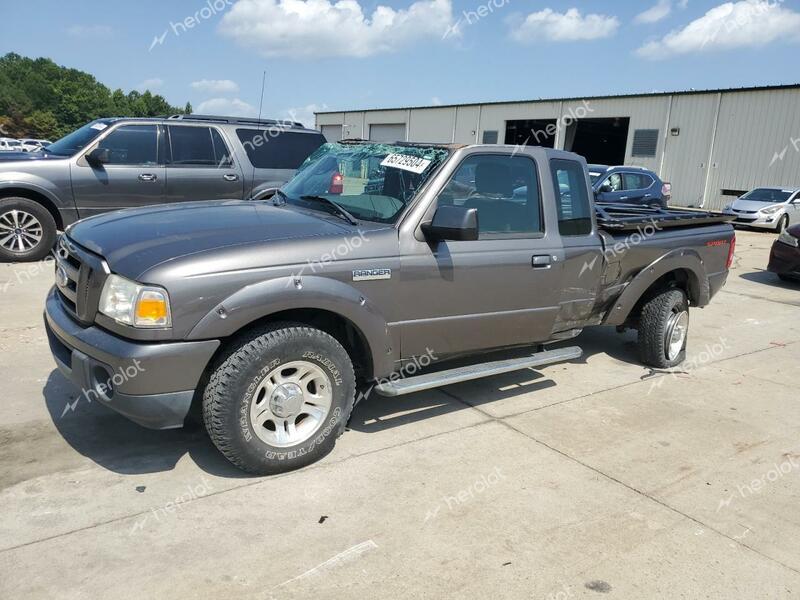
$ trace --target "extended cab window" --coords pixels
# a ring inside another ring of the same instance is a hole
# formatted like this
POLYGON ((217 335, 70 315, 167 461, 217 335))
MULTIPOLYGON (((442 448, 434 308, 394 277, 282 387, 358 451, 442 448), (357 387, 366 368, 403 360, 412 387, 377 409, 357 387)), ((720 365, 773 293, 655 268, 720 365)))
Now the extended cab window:
POLYGON ((106 165, 154 165, 159 164, 158 149, 158 128, 154 125, 124 125, 113 131, 104 139, 100 142, 99 146, 110 151, 106 165))
POLYGON ((229 167, 232 163, 229 152, 220 134, 215 128, 207 127, 179 126, 168 126, 171 151, 170 166, 200 166, 224 168, 229 167))
POLYGON ((244 148, 247 155, 255 168, 280 169, 297 169, 304 161, 310 155, 325 143, 325 139, 321 133, 302 133, 276 129, 237 129, 236 133, 244 148))
POLYGON ((592 232, 591 205, 589 199, 585 173, 582 164, 569 160, 555 159, 550 162, 556 196, 560 234, 565 236, 586 235, 592 232))
POLYGON ((464 160, 438 197, 438 205, 455 205, 478 209, 479 236, 484 239, 506 235, 529 235, 543 232, 538 178, 534 161, 528 157, 503 155, 474 155, 464 160))

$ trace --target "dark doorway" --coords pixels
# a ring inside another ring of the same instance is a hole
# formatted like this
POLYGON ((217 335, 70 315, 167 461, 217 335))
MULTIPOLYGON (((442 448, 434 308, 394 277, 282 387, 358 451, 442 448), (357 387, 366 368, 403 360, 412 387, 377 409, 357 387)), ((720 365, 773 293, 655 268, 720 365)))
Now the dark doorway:
POLYGON ((624 164, 625 160, 630 118, 614 118, 582 119, 572 123, 567 127, 564 148, 585 157, 588 163, 615 166, 624 164))
POLYGON ((557 128, 557 121, 554 119, 541 119, 539 120, 510 120, 506 122, 505 143, 513 145, 520 145, 539 146, 551 148, 555 148, 555 139, 557 128))

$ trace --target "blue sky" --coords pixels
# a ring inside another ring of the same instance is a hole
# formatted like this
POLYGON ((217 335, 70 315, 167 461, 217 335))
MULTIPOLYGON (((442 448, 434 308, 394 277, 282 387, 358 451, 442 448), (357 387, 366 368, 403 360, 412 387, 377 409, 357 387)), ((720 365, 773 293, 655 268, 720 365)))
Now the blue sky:
POLYGON ((45 0, 5 0, 0 25, 0 51, 48 57, 60 64, 88 71, 111 88, 134 89, 145 86, 179 105, 190 100, 197 111, 248 114, 258 110, 262 71, 268 71, 263 116, 284 118, 289 112, 306 119, 311 111, 573 96, 782 84, 800 82, 797 59, 800 39, 800 0, 739 0, 725 4, 717 0, 649 0, 642 2, 519 0, 349 0, 333 4, 328 0, 201 0, 116 2, 45 0))

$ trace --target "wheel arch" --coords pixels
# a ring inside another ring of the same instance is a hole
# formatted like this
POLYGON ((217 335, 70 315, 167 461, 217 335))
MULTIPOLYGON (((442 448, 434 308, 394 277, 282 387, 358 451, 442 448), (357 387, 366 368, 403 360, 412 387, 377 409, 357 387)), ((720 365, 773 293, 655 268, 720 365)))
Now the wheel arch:
POLYGON ((683 290, 692 306, 701 307, 707 305, 710 299, 710 286, 702 260, 697 252, 692 250, 678 250, 664 256, 641 271, 628 285, 609 311, 604 322, 609 325, 623 325, 636 315, 642 304, 655 294, 666 289, 675 288, 683 290))
POLYGON ((55 202, 47 195, 39 191, 27 187, 9 186, 0 188, 0 200, 11 197, 21 197, 38 203, 48 210, 55 222, 58 229, 63 230, 64 224, 62 216, 56 206, 55 202))

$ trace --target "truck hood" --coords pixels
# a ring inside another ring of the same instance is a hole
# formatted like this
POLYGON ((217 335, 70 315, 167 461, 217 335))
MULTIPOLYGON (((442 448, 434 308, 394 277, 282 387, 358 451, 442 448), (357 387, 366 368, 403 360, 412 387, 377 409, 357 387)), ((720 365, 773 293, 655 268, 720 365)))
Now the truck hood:
POLYGON ((265 201, 224 200, 185 203, 123 210, 96 216, 80 221, 67 229, 67 235, 78 244, 104 258, 113 272, 134 279, 158 264, 184 256, 232 246, 326 235, 344 235, 351 230, 326 219, 322 213, 318 216, 286 207, 277 207, 265 201))

